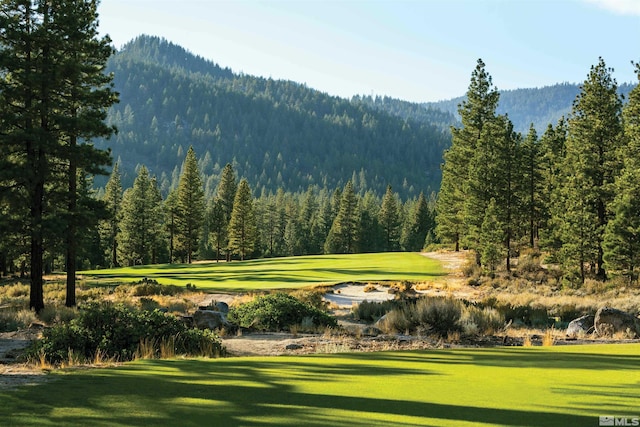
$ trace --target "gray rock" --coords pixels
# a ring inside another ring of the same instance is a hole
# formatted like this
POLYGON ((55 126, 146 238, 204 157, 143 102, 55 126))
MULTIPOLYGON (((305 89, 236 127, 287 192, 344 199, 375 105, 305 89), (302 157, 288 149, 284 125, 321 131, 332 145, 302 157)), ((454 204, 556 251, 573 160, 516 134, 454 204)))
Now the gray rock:
POLYGON ((216 303, 215 301, 214 307, 216 310, 226 315, 229 311, 229 307, 227 303, 223 301, 217 301, 216 303))
POLYGON ((594 321, 595 317, 592 315, 586 315, 575 319, 570 322, 567 328, 566 332, 566 336, 571 337, 575 337, 593 332, 594 326, 594 321))
POLYGON ((609 336, 620 332, 629 334, 631 338, 637 336, 640 330, 640 323, 636 317, 631 314, 624 312, 620 310, 608 307, 601 307, 596 313, 594 321, 594 326, 596 333, 600 336, 609 336))
POLYGON ((194 326, 200 329, 209 329, 213 330, 218 329, 230 326, 224 314, 218 311, 208 310, 197 310, 193 315, 194 326))

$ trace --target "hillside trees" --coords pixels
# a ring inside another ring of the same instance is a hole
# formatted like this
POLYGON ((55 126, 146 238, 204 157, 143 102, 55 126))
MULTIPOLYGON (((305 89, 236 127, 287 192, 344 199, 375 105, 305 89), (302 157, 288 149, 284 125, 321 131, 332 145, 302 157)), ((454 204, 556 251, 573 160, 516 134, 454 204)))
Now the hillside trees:
POLYGON ((53 211, 63 212, 65 222, 68 280, 66 305, 75 305, 76 229, 84 213, 79 211, 78 176, 103 172, 102 167, 109 164, 109 155, 84 143, 85 139, 110 135, 114 129, 103 124, 107 109, 117 99, 110 86, 111 77, 102 73, 110 53, 109 38, 97 38, 97 23, 96 2, 79 0, 58 1, 19 1, 9 0, 0 3, 0 91, 2 99, 0 110, 1 146, 3 162, 2 188, 5 202, 14 206, 24 204, 29 212, 23 225, 30 242, 29 256, 31 289, 29 306, 39 312, 44 306, 42 290, 43 259, 45 236, 58 228, 50 216, 53 211))

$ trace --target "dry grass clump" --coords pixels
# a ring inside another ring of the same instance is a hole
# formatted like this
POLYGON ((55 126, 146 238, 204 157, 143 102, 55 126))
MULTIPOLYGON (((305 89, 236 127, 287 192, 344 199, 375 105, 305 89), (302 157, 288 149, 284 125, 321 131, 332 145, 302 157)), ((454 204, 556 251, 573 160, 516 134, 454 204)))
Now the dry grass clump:
POLYGON ((415 332, 427 335, 436 335, 442 337, 446 337, 459 332, 465 336, 485 335, 496 332, 504 327, 504 317, 496 310, 492 308, 480 308, 451 297, 423 297, 414 302, 407 302, 387 313, 380 325, 383 331, 390 333, 410 333, 415 332))
POLYGON ((366 294, 367 293, 378 291, 378 289, 376 285, 372 284, 366 284, 363 290, 366 294))

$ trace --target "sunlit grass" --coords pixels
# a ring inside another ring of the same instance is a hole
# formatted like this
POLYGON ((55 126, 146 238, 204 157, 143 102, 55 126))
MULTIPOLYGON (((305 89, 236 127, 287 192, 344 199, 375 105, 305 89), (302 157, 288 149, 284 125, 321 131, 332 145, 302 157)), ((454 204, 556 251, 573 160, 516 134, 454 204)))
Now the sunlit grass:
POLYGON ((640 399, 640 344, 627 345, 608 345, 439 350, 432 351, 330 354, 290 357, 259 357, 205 360, 144 360, 109 369, 69 371, 54 374, 51 382, 0 393, 0 425, 58 425, 73 426, 88 425, 115 426, 148 425, 160 426, 189 425, 253 426, 262 425, 348 426, 453 425, 575 426, 598 425, 598 415, 636 416, 640 399))
POLYGON ((445 274, 440 262, 414 253, 379 253, 377 254, 330 255, 266 259, 226 263, 207 262, 188 265, 182 264, 141 266, 114 269, 85 271, 80 274, 102 280, 137 281, 143 278, 153 279, 163 284, 185 285, 190 282, 202 290, 252 290, 292 288, 312 285, 331 284, 348 281, 394 281, 403 280, 426 281, 445 274))

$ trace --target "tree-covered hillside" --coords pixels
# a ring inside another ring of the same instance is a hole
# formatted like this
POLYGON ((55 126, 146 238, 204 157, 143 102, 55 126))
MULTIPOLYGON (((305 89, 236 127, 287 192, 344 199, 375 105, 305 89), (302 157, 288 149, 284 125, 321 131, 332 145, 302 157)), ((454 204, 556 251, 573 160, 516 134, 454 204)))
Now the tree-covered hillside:
MULTIPOLYGON (((532 122, 538 134, 544 132, 549 124, 555 125, 562 116, 566 117, 570 114, 573 102, 580 92, 581 88, 580 84, 562 83, 540 88, 531 88, 500 91, 500 101, 496 110, 496 114, 508 114, 516 131, 526 134, 532 122)), ((457 115, 458 105, 467 98, 459 97, 449 100, 423 104, 425 108, 439 109, 457 115)), ((618 92, 626 98, 635 85, 633 84, 625 83, 618 86, 618 92)))
POLYGON ((111 147, 114 159, 119 160, 125 188, 130 186, 135 176, 135 168, 143 164, 158 178, 163 192, 176 185, 180 165, 189 146, 193 146, 198 156, 200 170, 205 176, 206 193, 210 194, 218 183, 222 167, 231 161, 239 176, 247 178, 255 192, 274 192, 280 187, 289 191, 303 191, 312 184, 333 189, 351 180, 358 191, 370 189, 382 195, 389 183, 403 196, 416 196, 421 192, 438 191, 443 150, 450 145, 449 125, 455 120, 452 115, 434 110, 424 110, 419 115, 403 116, 367 102, 337 98, 290 81, 279 81, 233 73, 159 38, 141 36, 123 47, 109 62, 109 71, 114 73, 115 86, 121 101, 110 110, 108 121, 120 130, 112 140, 96 142, 98 147, 111 147))

